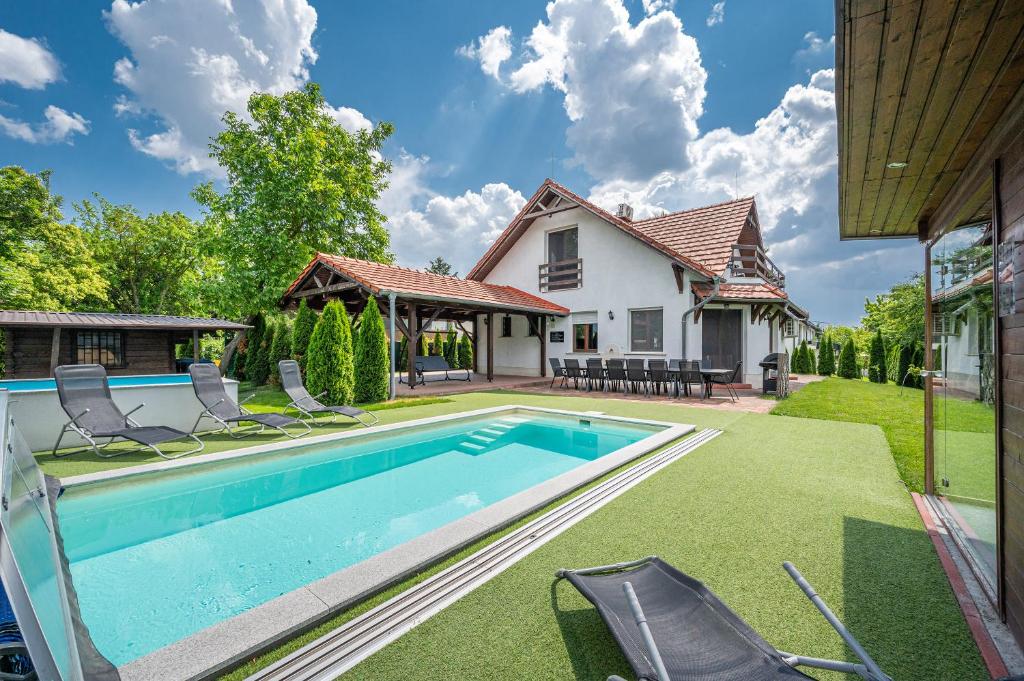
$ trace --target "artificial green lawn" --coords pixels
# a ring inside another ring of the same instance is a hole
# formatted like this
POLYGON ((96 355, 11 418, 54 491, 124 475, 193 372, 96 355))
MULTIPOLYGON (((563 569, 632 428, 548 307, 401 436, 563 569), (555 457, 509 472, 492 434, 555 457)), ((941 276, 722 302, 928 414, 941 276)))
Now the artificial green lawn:
MULTIPOLYGON (((706 582, 775 646, 802 654, 850 659, 843 645, 780 567, 785 559, 795 563, 886 670, 896 679, 984 679, 984 668, 917 513, 899 478, 883 434, 873 426, 684 407, 677 404, 494 392, 451 396, 448 402, 388 410, 379 415, 388 422, 512 403, 604 412, 723 428, 724 434, 650 478, 354 669, 348 676, 355 679, 473 678, 478 679, 602 679, 611 673, 629 674, 624 662, 594 610, 564 582, 552 587, 556 568, 610 563, 656 553, 706 582)), ((399 586, 227 677, 236 680, 408 585, 399 586)), ((41 459, 51 474, 69 464, 41 459)))

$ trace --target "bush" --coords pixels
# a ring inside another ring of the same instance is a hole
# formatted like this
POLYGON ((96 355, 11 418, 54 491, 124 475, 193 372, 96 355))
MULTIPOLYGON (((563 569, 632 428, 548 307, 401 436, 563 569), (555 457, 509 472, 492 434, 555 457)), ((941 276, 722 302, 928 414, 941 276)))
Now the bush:
POLYGON ((459 367, 472 370, 473 364, 473 348, 472 343, 467 335, 463 335, 458 343, 458 355, 459 367))
POLYGON ((288 360, 292 358, 292 350, 293 332, 291 324, 287 318, 282 318, 276 325, 273 337, 273 341, 269 353, 270 375, 271 382, 276 385, 280 385, 280 375, 278 362, 284 360, 288 360))
POLYGON ((854 379, 860 378, 860 372, 857 365, 856 354, 856 348, 853 339, 849 338, 843 346, 839 356, 837 375, 843 378, 854 379))
POLYGON ((876 334, 872 337, 870 346, 868 372, 868 377, 871 382, 880 383, 886 383, 888 379, 888 374, 886 364, 886 356, 884 342, 880 330, 876 330, 876 334))
POLYGON ((427 356, 430 354, 429 349, 427 338, 427 332, 422 332, 419 337, 418 342, 417 356, 427 356))
POLYGON ((897 368, 897 383, 902 386, 905 385, 911 387, 915 384, 912 376, 908 377, 912 363, 913 355, 913 347, 909 344, 905 343, 900 346, 897 368))
POLYGON ((810 351, 805 339, 799 345, 795 353, 795 360, 794 364, 795 368, 795 373, 800 374, 807 374, 812 372, 812 369, 810 365, 810 351))
POLYGON ((897 384, 901 383, 899 374, 900 368, 901 345, 895 343, 887 349, 886 368, 887 366, 887 376, 889 381, 897 384))
POLYGON ((836 369, 835 356, 830 335, 827 331, 823 336, 819 349, 817 368, 817 374, 824 376, 830 376, 835 373, 836 369))
POLYGON ((453 329, 449 329, 443 343, 443 355, 445 359, 452 368, 460 368, 457 347, 458 337, 453 329))
POLYGON ((343 305, 337 301, 331 301, 325 308, 314 328, 306 353, 307 358, 306 381, 309 392, 314 395, 326 393, 322 401, 331 404, 351 404, 354 396, 354 371, 352 351, 351 326, 343 305))
POLYGON ((267 324, 263 313, 258 313, 254 319, 247 347, 247 354, 245 367, 247 379, 255 385, 262 385, 266 383, 270 374, 269 359, 269 345, 272 341, 272 327, 267 324))
POLYGON ((384 401, 389 398, 390 362, 388 351, 388 343, 381 314, 375 304, 368 304, 362 313, 357 347, 354 362, 355 384, 355 398, 357 402, 364 403, 384 401))
POLYGON ((809 347, 807 354, 807 368, 808 366, 807 374, 814 374, 816 370, 817 360, 816 355, 814 349, 809 347))
POLYGON ((911 370, 913 374, 913 382, 908 381, 908 385, 911 385, 916 388, 920 389, 924 389, 924 380, 920 373, 923 368, 924 360, 924 351, 923 344, 919 343, 915 343, 911 357, 911 370))
POLYGON ((318 318, 317 312, 308 306, 307 302, 304 298, 300 303, 294 322, 292 333, 292 342, 291 353, 293 358, 298 361, 301 369, 305 372, 306 364, 306 355, 310 339, 318 318))

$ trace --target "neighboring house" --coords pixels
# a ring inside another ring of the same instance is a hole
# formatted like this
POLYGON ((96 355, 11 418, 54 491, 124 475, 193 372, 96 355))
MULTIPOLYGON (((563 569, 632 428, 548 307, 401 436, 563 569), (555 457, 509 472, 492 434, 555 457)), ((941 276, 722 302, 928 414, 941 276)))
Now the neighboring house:
MULTIPOLYGON (((766 255, 754 197, 633 221, 630 207, 623 204, 614 216, 551 180, 547 179, 469 273, 467 279, 512 286, 570 309, 570 316, 548 318, 547 356, 559 358, 620 357, 700 359, 705 367, 728 368, 742 361, 744 383, 760 386, 761 370, 757 364, 770 352, 790 352, 802 339, 814 344, 818 331, 804 310, 791 301, 785 290, 785 275, 766 255)), ((508 314, 497 316, 493 363, 497 374, 537 375, 536 344, 522 341, 537 335, 525 317, 508 314)), ((481 329, 485 320, 480 315, 475 325, 481 329)))
POLYGON ((993 323, 992 268, 954 283, 932 293, 932 320, 933 352, 941 347, 942 351, 935 356, 941 357, 941 363, 935 368, 943 373, 941 381, 948 394, 966 395, 990 401, 994 398, 992 391, 994 378, 993 351, 994 346, 993 323))

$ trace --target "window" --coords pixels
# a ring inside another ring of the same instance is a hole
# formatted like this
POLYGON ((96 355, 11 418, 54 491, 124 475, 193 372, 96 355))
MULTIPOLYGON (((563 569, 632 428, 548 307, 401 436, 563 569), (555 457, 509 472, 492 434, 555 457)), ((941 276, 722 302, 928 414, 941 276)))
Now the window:
POLYGON ((663 352, 663 312, 661 308, 653 309, 630 310, 630 352, 663 352))
POLYGON ((554 263, 578 258, 578 230, 575 226, 571 228, 554 231, 548 233, 548 263, 554 263))
POLYGON ((547 237, 547 263, 540 266, 540 278, 539 282, 541 291, 549 291, 579 288, 581 284, 582 272, 581 262, 578 255, 578 231, 576 227, 548 232, 547 237))
POLYGON ((956 328, 956 321, 953 315, 935 313, 932 318, 933 328, 933 334, 936 336, 952 336, 957 335, 956 328))
POLYGON ((791 318, 787 318, 783 323, 783 335, 787 337, 796 337, 795 321, 791 318))
POLYGON ((576 352, 597 352, 598 348, 598 328, 597 323, 578 323, 573 325, 574 338, 573 349, 576 352))
POLYGON ((512 319, 510 315, 506 315, 502 317, 501 337, 512 337, 512 319))
POLYGON ((78 331, 75 337, 75 356, 77 364, 99 364, 107 368, 124 368, 124 333, 116 331, 78 331))

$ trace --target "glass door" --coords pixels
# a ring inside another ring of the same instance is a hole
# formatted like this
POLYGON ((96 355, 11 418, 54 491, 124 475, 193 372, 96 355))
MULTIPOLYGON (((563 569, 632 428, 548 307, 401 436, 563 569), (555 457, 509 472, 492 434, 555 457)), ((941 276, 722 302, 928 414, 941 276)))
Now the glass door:
POLYGON ((941 373, 933 379, 933 398, 935 489, 960 541, 989 580, 990 586, 995 584, 996 562, 996 471, 994 343, 993 258, 991 232, 987 226, 965 228, 948 234, 932 247, 932 289, 931 294, 934 368, 941 373))
POLYGON ((733 369, 742 356, 742 310, 710 309, 704 308, 702 315, 702 369, 733 369))

